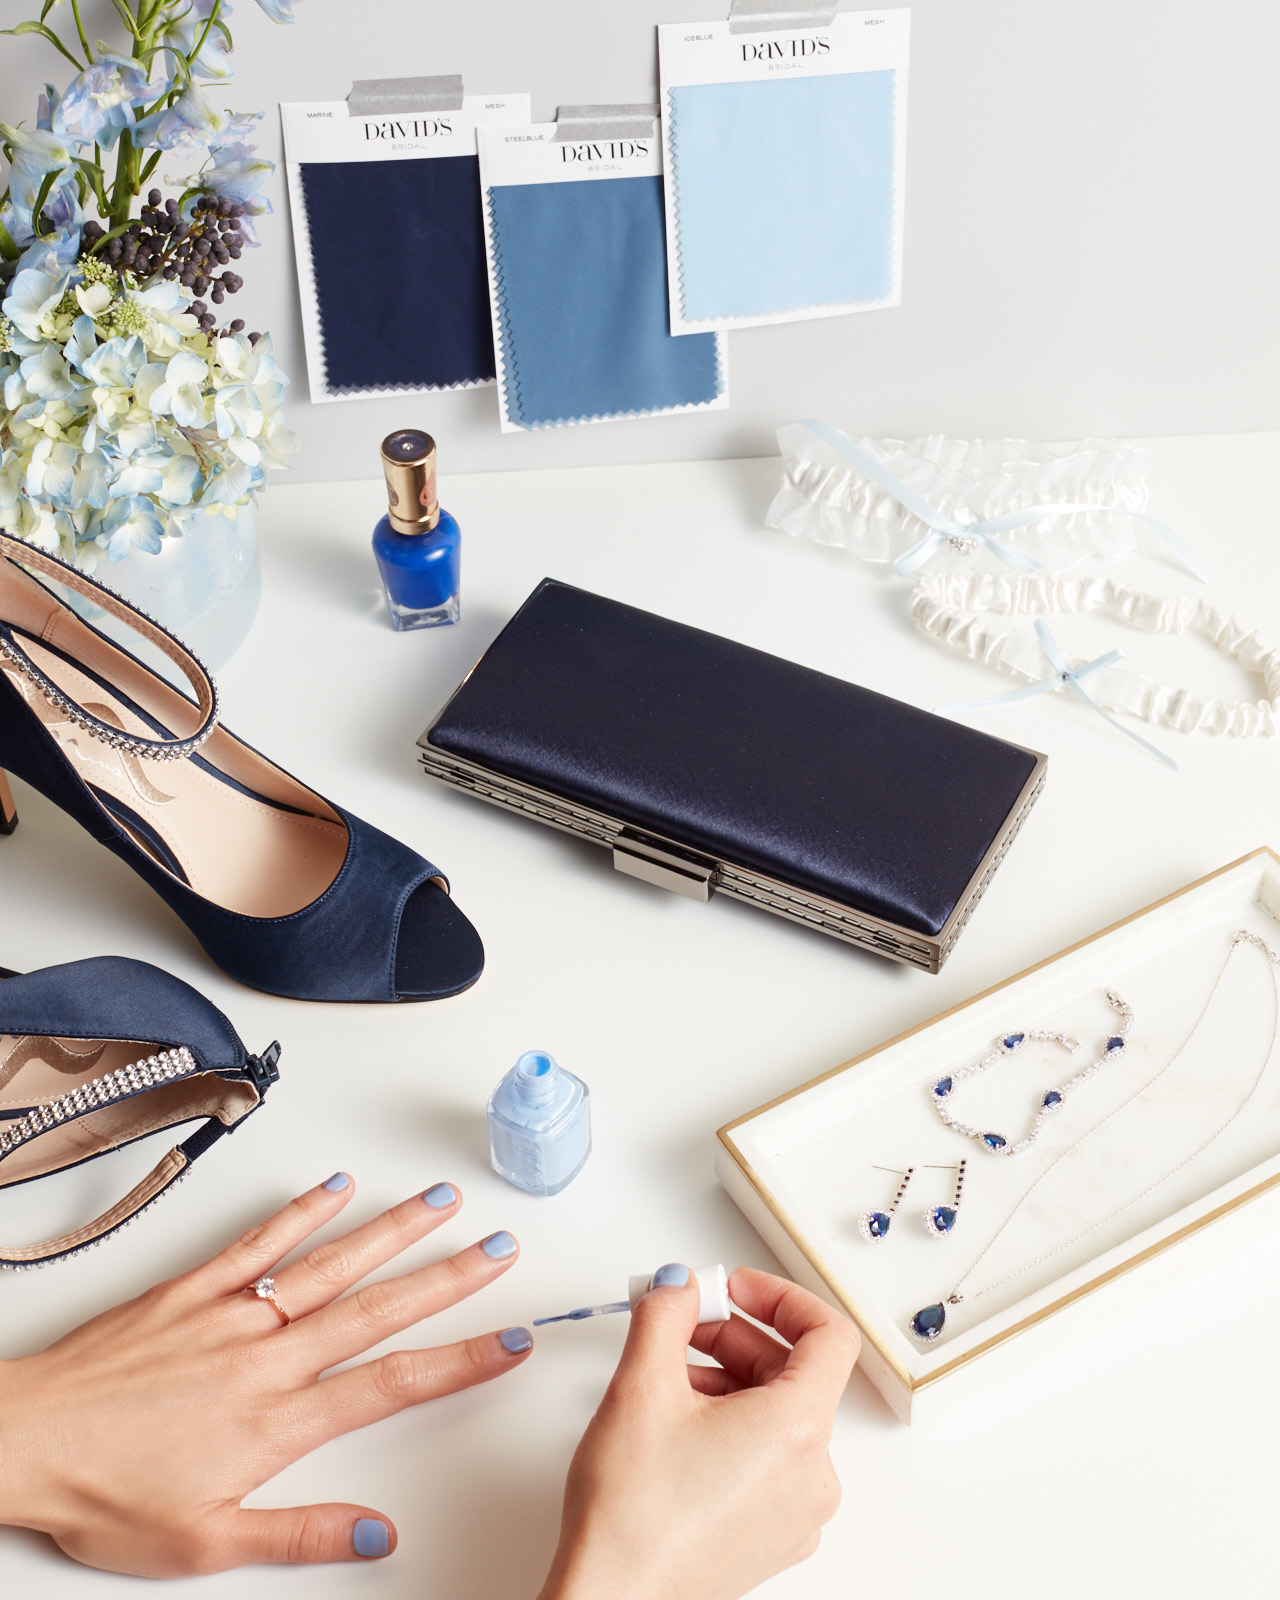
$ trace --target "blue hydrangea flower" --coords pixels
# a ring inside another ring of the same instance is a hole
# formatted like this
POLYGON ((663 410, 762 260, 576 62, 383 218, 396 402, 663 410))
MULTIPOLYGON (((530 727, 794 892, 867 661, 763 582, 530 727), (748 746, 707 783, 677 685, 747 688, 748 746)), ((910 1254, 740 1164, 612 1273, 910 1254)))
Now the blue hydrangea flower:
POLYGON ((47 498, 66 510, 74 489, 75 470, 78 454, 76 447, 68 442, 45 437, 37 442, 28 461, 23 487, 29 496, 47 498))
POLYGON ((84 143, 96 143, 104 149, 112 149, 121 131, 135 123, 134 107, 167 92, 170 82, 150 83, 147 71, 134 60, 106 50, 71 82, 52 117, 53 133, 68 135, 84 143))
POLYGON ((94 541, 106 551, 112 562, 123 560, 134 548, 157 554, 162 546, 164 524, 155 505, 139 496, 114 500, 99 518, 94 541))
POLYGON ((43 344, 38 351, 21 360, 19 371, 28 396, 44 399, 65 399, 74 394, 79 386, 73 376, 58 344, 43 344))
POLYGON ((294 8, 295 0, 256 0, 260 7, 271 20, 277 23, 291 23, 295 21, 294 8))
POLYGON ((65 274, 55 277, 35 267, 25 267, 15 274, 6 297, 0 307, 4 315, 29 339, 41 338, 41 321, 61 299, 69 280, 65 274))
POLYGON ((118 336, 108 339, 83 361, 81 371, 98 388, 131 391, 140 370, 146 363, 147 355, 144 343, 137 334, 126 339, 118 336))

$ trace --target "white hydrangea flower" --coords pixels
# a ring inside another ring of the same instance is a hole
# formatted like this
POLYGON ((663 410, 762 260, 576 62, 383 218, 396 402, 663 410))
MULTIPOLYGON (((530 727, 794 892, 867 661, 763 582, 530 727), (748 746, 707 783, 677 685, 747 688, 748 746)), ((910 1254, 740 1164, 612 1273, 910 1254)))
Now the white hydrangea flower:
POLYGON ((287 464, 295 439, 281 417, 287 380, 277 367, 269 338, 250 341, 243 333, 208 337, 190 311, 192 292, 169 279, 135 290, 91 261, 58 278, 34 267, 14 274, 0 312, 0 528, 91 569, 99 559, 120 560, 134 549, 157 550, 165 537, 179 536, 190 517, 207 512, 231 515, 264 485, 268 469, 287 464))

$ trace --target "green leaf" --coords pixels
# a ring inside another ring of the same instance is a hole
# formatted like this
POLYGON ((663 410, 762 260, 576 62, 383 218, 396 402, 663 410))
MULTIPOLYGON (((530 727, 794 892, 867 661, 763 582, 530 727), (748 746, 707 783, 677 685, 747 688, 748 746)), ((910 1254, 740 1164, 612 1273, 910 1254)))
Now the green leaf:
POLYGON ((106 176, 100 165, 85 158, 75 158, 75 162, 92 191, 100 212, 104 214, 108 207, 105 184, 106 176))
POLYGON ((19 248, 6 228, 0 222, 0 255, 9 260, 16 260, 21 253, 19 248))
POLYGON ((41 22, 26 20, 12 28, 0 30, 0 34, 12 35, 37 34, 51 42, 78 70, 83 70, 84 66, 51 29, 41 22))
POLYGON ((91 253, 96 254, 108 243, 113 239, 122 235, 132 224, 130 220, 122 223, 103 234, 93 245, 91 253))
POLYGON ((56 181, 60 175, 56 170, 45 174, 32 209, 32 215, 35 231, 38 237, 43 237, 40 226, 43 210, 56 181))
POLYGON ((111 0, 114 6, 132 37, 137 40, 141 35, 132 13, 129 9, 124 0, 111 0))

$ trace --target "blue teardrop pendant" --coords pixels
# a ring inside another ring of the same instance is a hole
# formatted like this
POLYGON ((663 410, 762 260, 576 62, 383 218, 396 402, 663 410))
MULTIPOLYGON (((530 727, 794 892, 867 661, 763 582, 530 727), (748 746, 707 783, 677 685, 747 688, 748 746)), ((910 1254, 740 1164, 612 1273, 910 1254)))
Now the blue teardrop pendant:
POLYGON ((940 1205, 929 1211, 925 1216, 926 1225, 930 1232, 936 1236, 942 1236, 949 1233, 955 1225, 957 1213, 953 1207, 940 1205))
POLYGON ((943 1330, 946 1319, 946 1311, 942 1302, 920 1309, 911 1319, 910 1328, 915 1337, 926 1343, 936 1340, 943 1330))

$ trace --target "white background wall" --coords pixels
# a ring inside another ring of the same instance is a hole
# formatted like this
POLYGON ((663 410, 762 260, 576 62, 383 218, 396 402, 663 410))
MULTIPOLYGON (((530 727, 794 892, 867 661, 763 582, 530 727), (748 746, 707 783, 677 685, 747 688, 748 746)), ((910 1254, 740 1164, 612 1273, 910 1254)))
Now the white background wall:
MULTIPOLYGON (((816 413, 859 433, 1066 437, 1088 433, 1163 434, 1280 429, 1280 92, 1280 7, 1270 0, 914 0, 904 302, 895 310, 731 334, 731 410, 710 415, 615 423, 501 437, 494 391, 315 406, 308 404, 283 172, 271 184, 276 213, 262 223, 263 248, 240 263, 246 284, 233 313, 272 331, 283 364, 296 380, 292 422, 303 439, 295 476, 320 480, 374 473, 377 442, 393 425, 422 424, 440 438, 444 472, 769 453, 774 422, 816 413)), ((225 99, 237 111, 265 107, 263 150, 280 160, 278 101, 345 97, 352 78, 462 71, 469 91, 532 90, 535 117, 552 117, 559 103, 656 100, 655 23, 725 14, 722 0, 363 0, 300 0, 294 27, 273 26, 250 0, 234 0, 237 76, 225 99)), ((5 121, 31 117, 38 85, 71 69, 41 41, 5 39, 0 47, 0 109, 5 121)), ((89 32, 115 39, 109 0, 85 0, 89 32)), ((37 0, 0 0, 7 24, 38 12, 37 0)))

